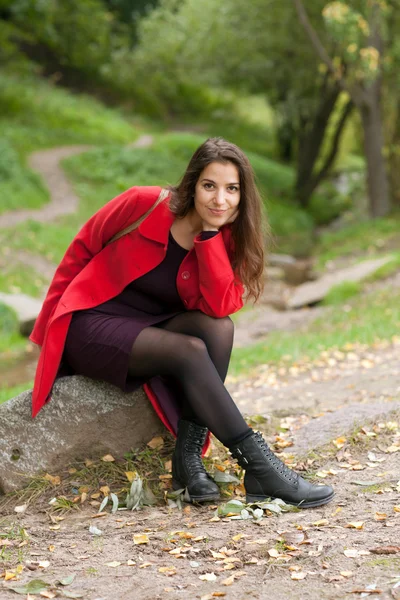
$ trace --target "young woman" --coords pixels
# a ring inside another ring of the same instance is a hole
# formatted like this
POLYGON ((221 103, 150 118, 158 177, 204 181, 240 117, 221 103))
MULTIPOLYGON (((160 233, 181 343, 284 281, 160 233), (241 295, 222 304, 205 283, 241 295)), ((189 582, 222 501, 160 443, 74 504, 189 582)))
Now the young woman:
POLYGON ((256 300, 261 293, 264 266, 261 203, 249 161, 238 147, 220 138, 212 138, 201 145, 194 154, 179 185, 166 191, 156 187, 133 187, 104 206, 86 223, 70 245, 55 275, 30 339, 42 347, 33 392, 33 416, 49 399, 52 386, 62 363, 73 372, 110 382, 128 392, 143 385, 159 416, 177 439, 172 463, 174 488, 186 487, 191 501, 219 500, 218 487, 202 466, 201 454, 210 431, 227 447, 245 470, 245 486, 249 502, 277 496, 289 503, 309 507, 328 503, 333 497, 332 487, 312 485, 291 470, 273 454, 260 434, 249 428, 224 385, 232 348, 233 325, 228 316, 243 307, 243 293, 256 300), (124 231, 130 224, 133 228, 128 234, 124 231))

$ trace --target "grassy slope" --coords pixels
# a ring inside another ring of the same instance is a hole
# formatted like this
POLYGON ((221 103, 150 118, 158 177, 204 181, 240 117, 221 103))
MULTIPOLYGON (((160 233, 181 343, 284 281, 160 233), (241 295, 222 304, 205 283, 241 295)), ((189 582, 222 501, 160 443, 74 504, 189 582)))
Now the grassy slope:
POLYGON ((26 158, 28 154, 38 149, 71 144, 96 144, 125 143, 133 141, 137 136, 137 132, 118 111, 108 109, 89 97, 75 96, 38 79, 14 77, 3 72, 0 75, 0 129, 1 133, 0 152, 0 213, 17 208, 36 208, 48 200, 48 192, 38 176, 26 167, 26 158))

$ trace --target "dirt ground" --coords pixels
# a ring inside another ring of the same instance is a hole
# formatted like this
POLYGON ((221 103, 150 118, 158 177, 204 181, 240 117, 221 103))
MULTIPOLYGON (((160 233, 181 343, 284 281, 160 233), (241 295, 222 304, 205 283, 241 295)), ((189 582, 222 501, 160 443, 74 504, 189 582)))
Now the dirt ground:
MULTIPOLYGON (((400 598, 400 587, 394 588, 400 580, 400 489, 398 481, 400 470, 400 453, 381 455, 386 459, 375 468, 367 467, 368 457, 365 450, 351 456, 366 468, 361 473, 342 468, 335 458, 324 463, 322 471, 331 469, 335 474, 328 477, 336 487, 336 497, 332 503, 324 507, 262 518, 260 523, 224 519, 212 523, 216 507, 196 507, 187 505, 183 511, 160 508, 149 508, 133 512, 122 511, 95 519, 95 510, 86 508, 69 514, 55 525, 43 509, 29 510, 22 516, 9 515, 2 521, 2 530, 8 524, 25 528, 29 542, 19 552, 24 552, 22 561, 11 560, 3 565, 9 573, 16 562, 25 566, 18 579, 2 583, 0 594, 2 600, 15 599, 16 593, 7 589, 38 578, 50 584, 74 574, 75 578, 65 591, 88 600, 141 600, 224 597, 231 600, 247 598, 267 599, 289 597, 312 600, 363 597, 362 590, 370 598, 400 598), (133 543, 136 534, 146 534, 149 543, 139 545, 133 543), (93 523, 103 534, 94 537, 88 530, 93 523), (371 482, 367 488, 357 485, 358 481, 371 482), (207 575, 214 581, 203 581, 200 576, 207 575)), ((44 597, 34 594, 29 599, 44 597)), ((65 597, 61 590, 56 597, 65 597)))

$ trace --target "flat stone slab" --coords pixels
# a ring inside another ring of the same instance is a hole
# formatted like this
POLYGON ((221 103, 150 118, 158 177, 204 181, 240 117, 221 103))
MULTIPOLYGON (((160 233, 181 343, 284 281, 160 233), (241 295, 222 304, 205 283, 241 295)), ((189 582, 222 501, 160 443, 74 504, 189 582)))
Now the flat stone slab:
POLYGON ((354 428, 363 426, 370 421, 374 421, 381 418, 386 419, 395 412, 400 411, 400 400, 396 401, 351 405, 326 414, 318 418, 314 419, 300 429, 294 432, 293 440, 295 444, 287 450, 295 455, 307 453, 310 450, 324 446, 340 436, 345 436, 352 432, 354 428))
POLYGON ((333 287, 344 282, 360 281, 393 259, 390 255, 381 258, 370 260, 339 270, 334 273, 324 275, 319 279, 315 281, 305 283, 297 287, 292 295, 287 301, 287 308, 294 309, 313 304, 322 300, 333 287))
POLYGON ((165 433, 165 428, 157 416, 143 390, 130 393, 124 393, 112 385, 92 380, 82 376, 72 376, 59 379, 55 384, 51 401, 43 408, 34 420, 31 416, 31 391, 27 391, 0 405, 0 493, 6 493, 23 487, 27 482, 27 477, 44 472, 55 472, 76 460, 88 458, 98 458, 110 452, 115 458, 121 457, 130 450, 148 442, 153 436, 165 433))
POLYGON ((33 328, 36 319, 42 307, 42 301, 21 293, 15 294, 8 294, 0 292, 0 302, 8 306, 16 313, 19 324, 19 329, 22 335, 29 336, 33 328))

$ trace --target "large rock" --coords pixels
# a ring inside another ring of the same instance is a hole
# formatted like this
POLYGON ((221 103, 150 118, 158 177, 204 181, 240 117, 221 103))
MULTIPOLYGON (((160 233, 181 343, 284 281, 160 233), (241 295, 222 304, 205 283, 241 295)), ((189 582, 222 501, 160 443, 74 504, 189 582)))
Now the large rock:
POLYGON ((148 399, 142 390, 127 394, 112 385, 96 381, 80 376, 72 376, 59 379, 55 384, 51 401, 41 411, 34 420, 31 416, 31 391, 27 391, 0 406, 0 493, 4 493, 23 487, 26 483, 27 477, 43 472, 55 472, 75 460, 89 457, 94 458, 110 453, 115 457, 121 456, 126 452, 147 442, 155 435, 165 432, 165 428, 156 415, 148 399))

